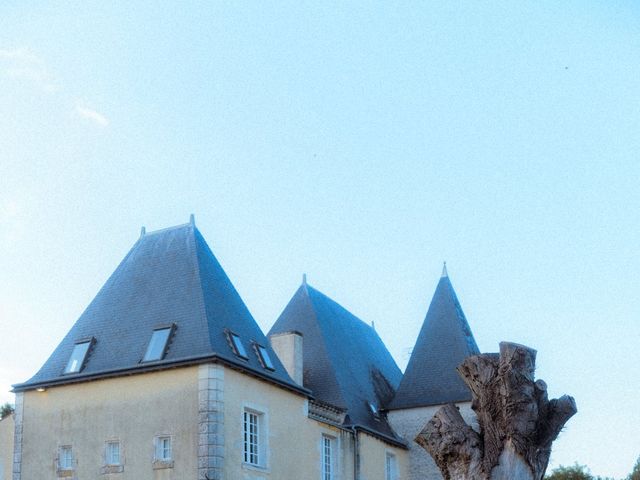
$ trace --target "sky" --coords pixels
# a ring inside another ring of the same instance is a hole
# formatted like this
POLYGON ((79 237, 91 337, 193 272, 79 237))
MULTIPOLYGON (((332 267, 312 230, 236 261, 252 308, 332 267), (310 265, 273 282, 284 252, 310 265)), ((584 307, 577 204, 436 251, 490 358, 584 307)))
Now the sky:
POLYGON ((7 0, 0 7, 0 402, 12 401, 9 385, 27 380, 41 366, 139 236, 141 225, 149 231, 187 222, 191 215, 264 332, 270 328, 307 273, 309 283, 376 328, 402 370, 406 365, 444 262, 481 351, 497 351, 500 340, 519 342, 538 349, 538 377, 547 380, 551 396, 574 395, 579 409, 554 445, 551 465, 586 463, 596 475, 627 476, 640 452, 640 370, 640 252, 640 5, 634 1, 338 2, 52 2, 7 0))

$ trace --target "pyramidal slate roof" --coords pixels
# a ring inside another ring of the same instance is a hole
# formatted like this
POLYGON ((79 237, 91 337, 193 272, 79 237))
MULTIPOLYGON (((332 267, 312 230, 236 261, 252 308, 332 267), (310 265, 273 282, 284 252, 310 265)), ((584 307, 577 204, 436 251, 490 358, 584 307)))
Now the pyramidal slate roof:
POLYGON ((471 393, 457 372, 456 367, 461 364, 466 357, 478 354, 479 350, 451 283, 445 265, 408 364, 397 392, 388 409, 403 409, 471 400, 471 393))
POLYGON ((301 393, 307 393, 293 382, 194 223, 186 224, 142 235, 39 371, 27 382, 13 386, 16 391, 52 385, 134 373, 141 371, 209 361, 218 361, 301 393), (141 363, 155 327, 171 324, 175 326, 166 354, 161 360, 141 363), (95 343, 89 352, 84 368, 77 374, 63 374, 76 341, 93 337, 95 343), (228 340, 226 330, 234 331, 241 339, 249 357, 246 361, 235 355, 228 340), (276 370, 273 371, 263 368, 252 346, 253 342, 266 347, 276 370))
POLYGON ((383 415, 374 415, 369 404, 380 410, 393 396, 402 376, 401 372, 375 330, 327 296, 303 282, 273 326, 268 335, 296 331, 303 335, 303 386, 310 390, 316 399, 346 410, 344 425, 362 428, 391 440, 401 442, 389 426, 383 415))

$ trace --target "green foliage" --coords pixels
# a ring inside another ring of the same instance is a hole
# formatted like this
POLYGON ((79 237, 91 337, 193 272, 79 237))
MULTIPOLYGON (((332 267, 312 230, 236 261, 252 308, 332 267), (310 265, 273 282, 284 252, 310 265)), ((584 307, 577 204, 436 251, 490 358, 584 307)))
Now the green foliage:
POLYGON ((640 480, 640 457, 638 457, 638 458, 633 469, 631 473, 627 478, 626 480, 640 480))
POLYGON ((572 466, 560 466, 552 471, 551 475, 546 475, 544 479, 551 480, 594 480, 594 478, 591 474, 586 466, 576 463, 572 466))
POLYGON ((11 404, 7 403, 3 404, 5 405, 0 406, 0 420, 3 419, 14 412, 14 408, 11 404))
MULTIPOLYGON (((545 480, 615 480, 608 477, 593 476, 586 466, 576 463, 572 466, 561 466, 555 469, 549 474, 545 476, 545 480)), ((640 456, 636 462, 631 473, 623 480, 640 480, 640 456)))

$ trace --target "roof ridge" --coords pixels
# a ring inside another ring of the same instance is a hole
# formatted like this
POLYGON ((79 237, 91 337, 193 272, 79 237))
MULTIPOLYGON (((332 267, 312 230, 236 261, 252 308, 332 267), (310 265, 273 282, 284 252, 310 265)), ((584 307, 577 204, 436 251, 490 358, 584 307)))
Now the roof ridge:
MULTIPOLYGON (((120 267, 124 265, 132 254, 139 246, 143 237, 138 237, 134 243, 116 267, 107 278, 99 289, 95 296, 93 298, 82 311, 74 323, 71 328, 72 329, 88 311, 92 306, 94 300, 100 296, 104 292, 108 285, 113 281, 115 282, 122 274, 121 268, 120 267)), ((45 364, 53 357, 56 352, 54 350, 45 362, 45 364)), ((29 380, 22 383, 27 383, 31 380, 29 380)))
MULTIPOLYGON (((323 338, 323 346, 327 354, 327 357, 331 363, 332 367, 332 371, 336 372, 336 360, 331 353, 331 349, 326 348, 326 344, 331 341, 331 336, 327 334, 324 322, 320 322, 318 316, 315 304, 312 297, 309 292, 310 288, 313 292, 317 293, 330 300, 327 296, 313 287, 305 283, 304 288, 304 293, 306 296, 315 322, 318 326, 323 338)), ((339 393, 343 403, 346 403, 342 393, 342 386, 339 393)), ((340 380, 337 375, 334 375, 336 383, 340 384, 340 380)))
POLYGON ((320 295, 330 302, 334 304, 340 308, 349 315, 374 332, 380 338, 375 328, 370 324, 366 322, 359 317, 341 304, 327 295, 312 286, 307 283, 304 283, 304 287, 311 288, 312 290, 320 295))
POLYGON ((140 238, 144 238, 150 236, 168 232, 173 230, 177 230, 181 228, 188 227, 192 227, 195 229, 197 228, 193 223, 190 222, 186 223, 163 228, 151 231, 146 231, 146 227, 143 233, 140 238))
POLYGON ((184 224, 193 226, 192 233, 189 239, 193 242, 194 254, 192 259, 195 265, 195 269, 199 288, 200 299, 202 307, 202 314, 204 315, 206 328, 206 338, 209 339, 209 343, 212 349, 215 347, 211 344, 210 326, 208 319, 207 308, 202 280, 198 244, 196 234, 201 234, 195 225, 191 222, 188 224, 184 224))
MULTIPOLYGON (((314 304, 313 300, 309 294, 308 288, 312 288, 311 289, 327 298, 326 296, 314 288, 305 283, 305 294, 310 305, 314 320, 323 337, 323 346, 332 368, 332 372, 337 372, 336 367, 340 367, 336 363, 333 353, 333 349, 327 348, 326 345, 328 341, 331 341, 331 336, 327 334, 326 329, 322 322, 319 321, 316 309, 316 305, 314 304)), ((343 387, 339 376, 334 374, 335 380, 339 387, 338 393, 343 405, 348 405, 342 391, 343 387)))

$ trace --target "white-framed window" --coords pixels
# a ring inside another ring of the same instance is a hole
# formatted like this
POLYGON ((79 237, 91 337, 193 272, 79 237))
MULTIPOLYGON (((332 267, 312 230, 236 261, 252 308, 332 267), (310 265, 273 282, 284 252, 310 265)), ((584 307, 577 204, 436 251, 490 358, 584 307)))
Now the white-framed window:
POLYGON ((269 470, 268 429, 268 411, 264 407, 252 404, 243 404, 242 420, 243 442, 242 461, 244 467, 253 468, 257 468, 261 470, 269 470))
POLYGON ((120 442, 116 440, 106 442, 105 451, 105 461, 106 465, 121 465, 121 455, 120 442))
POLYGON ((58 470, 72 470, 74 467, 74 463, 72 447, 68 445, 59 447, 58 458, 58 470))
POLYGON ((104 457, 103 455, 104 464, 100 469, 101 475, 105 475, 118 473, 122 473, 124 470, 124 466, 125 460, 120 441, 117 439, 110 439, 105 441, 104 448, 104 457))
POLYGON ((397 460, 395 455, 390 452, 386 452, 385 467, 385 480, 397 480, 398 476, 397 467, 397 460))
POLYGON ((172 460, 172 440, 171 436, 157 436, 155 444, 155 460, 164 462, 168 462, 172 460))
POLYGON ((259 413, 247 410, 245 408, 243 422, 243 450, 244 462, 256 466, 261 466, 260 443, 261 426, 260 415, 259 413))
POLYGON ((337 442, 336 438, 326 435, 322 435, 321 442, 321 480, 337 480, 337 474, 336 461, 337 457, 337 442))

